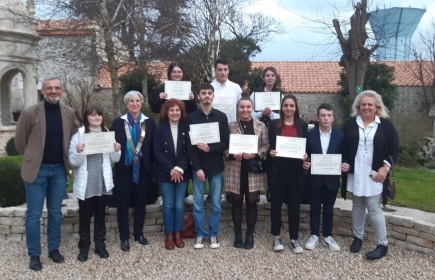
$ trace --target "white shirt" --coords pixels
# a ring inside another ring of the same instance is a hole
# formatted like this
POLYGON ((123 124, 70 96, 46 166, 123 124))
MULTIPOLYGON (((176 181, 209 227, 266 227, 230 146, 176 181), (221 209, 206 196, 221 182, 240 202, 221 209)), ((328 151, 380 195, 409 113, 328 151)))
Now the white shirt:
POLYGON ((374 136, 378 127, 380 120, 378 116, 375 116, 375 121, 370 124, 365 128, 361 117, 360 115, 356 119, 357 124, 359 127, 359 140, 356 157, 355 158, 354 174, 348 173, 347 190, 357 196, 369 197, 382 193, 383 187, 382 183, 373 181, 369 175, 372 169, 372 165, 374 148, 374 136))
POLYGON ((324 134, 320 129, 320 126, 319 128, 320 136, 320 140, 323 154, 327 154, 327 152, 329 145, 331 136, 332 126, 329 131, 330 132, 328 132, 324 134))
POLYGON ((215 80, 210 84, 214 87, 214 93, 216 96, 227 95, 234 96, 235 103, 236 103, 233 109, 233 113, 231 114, 227 114, 228 122, 236 121, 237 119, 237 104, 241 97, 242 90, 240 86, 237 84, 228 80, 223 84, 221 84, 215 80))
MULTIPOLYGON (((263 115, 262 116, 262 111, 255 111, 255 92, 252 92, 251 96, 250 97, 253 103, 254 108, 251 114, 252 117, 256 119, 261 119, 263 115)), ((279 113, 276 113, 272 111, 270 115, 269 116, 270 119, 279 119, 280 117, 279 113)), ((264 92, 267 92, 266 88, 264 88, 264 92)))

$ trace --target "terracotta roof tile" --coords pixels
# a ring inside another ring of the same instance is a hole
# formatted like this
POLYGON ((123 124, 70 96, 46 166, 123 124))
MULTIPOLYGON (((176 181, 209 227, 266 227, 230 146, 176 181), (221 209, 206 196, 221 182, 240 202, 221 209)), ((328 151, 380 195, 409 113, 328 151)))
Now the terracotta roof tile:
MULTIPOLYGON (((252 67, 263 68, 270 66, 275 67, 281 77, 281 88, 287 92, 292 93, 337 93, 340 89, 337 84, 342 67, 338 65, 338 61, 299 62, 291 61, 266 61, 262 62, 252 62, 252 67)), ((421 86, 420 82, 413 76, 412 69, 415 69, 415 62, 409 61, 385 61, 386 64, 395 68, 395 75, 394 84, 400 86, 421 86)), ((98 70, 98 75, 99 83, 103 84, 103 88, 111 88, 110 76, 106 66, 98 70)), ((166 72, 168 63, 164 62, 154 62, 150 65, 156 73, 160 71, 162 83, 166 78, 166 72)), ((121 75, 127 72, 132 67, 120 67, 119 74, 121 75)))
POLYGON ((95 31, 91 22, 87 22, 75 20, 46 20, 44 21, 42 20, 37 22, 37 31, 38 35, 43 36, 51 36, 74 35, 86 35, 90 34, 95 31))

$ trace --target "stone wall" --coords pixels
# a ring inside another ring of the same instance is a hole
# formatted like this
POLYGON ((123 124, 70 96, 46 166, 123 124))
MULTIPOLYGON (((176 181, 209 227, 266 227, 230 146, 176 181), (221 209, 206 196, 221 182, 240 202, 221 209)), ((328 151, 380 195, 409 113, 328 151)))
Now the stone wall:
MULTIPOLYGON (((415 251, 433 256, 435 257, 435 225, 430 223, 405 217, 397 216, 386 213, 385 215, 387 231, 387 236, 390 244, 398 246, 408 250, 415 251)), ((0 240, 25 241, 25 234, 24 219, 26 207, 9 207, 7 208, 0 208, 0 240)), ((78 239, 79 217, 78 207, 62 208, 63 215, 62 234, 62 239, 78 239)), ((352 230, 351 211, 338 208, 334 208, 334 224, 333 233, 339 235, 352 236, 352 230)), ((163 232, 163 222, 161 208, 160 204, 153 204, 146 207, 147 215, 146 214, 144 232, 163 232)), ((264 195, 258 205, 258 217, 256 228, 270 229, 270 203, 266 202, 264 195)), ((106 224, 108 237, 118 233, 117 214, 116 208, 107 208, 106 224)), ((231 217, 231 205, 226 201, 222 201, 222 214, 220 224, 220 229, 233 228, 233 223, 231 217)), ((300 224, 300 230, 305 231, 309 231, 309 205, 301 205, 300 224)), ((41 236, 42 240, 46 241, 47 210, 44 209, 41 221, 41 236)), ((364 239, 371 240, 375 239, 374 231, 367 218, 366 222, 364 239)), ((284 207, 282 209, 282 218, 285 230, 288 230, 287 219, 287 213, 284 207)), ((207 218, 210 212, 211 204, 205 206, 207 218)), ((245 223, 242 227, 246 228, 245 223)))
POLYGON ((15 136, 15 126, 3 126, 5 127, 0 126, 0 155, 6 155, 6 152, 5 148, 7 141, 11 138, 15 136))

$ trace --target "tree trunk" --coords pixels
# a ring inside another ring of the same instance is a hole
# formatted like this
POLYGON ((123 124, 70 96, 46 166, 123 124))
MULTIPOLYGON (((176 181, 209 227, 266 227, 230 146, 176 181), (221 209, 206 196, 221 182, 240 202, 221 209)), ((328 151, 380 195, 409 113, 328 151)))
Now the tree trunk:
POLYGON ((142 74, 141 80, 142 88, 142 93, 144 97, 144 103, 143 105, 147 107, 149 106, 148 88, 147 80, 148 78, 147 68, 146 65, 143 65, 143 67, 141 67, 142 71, 141 70, 142 74))

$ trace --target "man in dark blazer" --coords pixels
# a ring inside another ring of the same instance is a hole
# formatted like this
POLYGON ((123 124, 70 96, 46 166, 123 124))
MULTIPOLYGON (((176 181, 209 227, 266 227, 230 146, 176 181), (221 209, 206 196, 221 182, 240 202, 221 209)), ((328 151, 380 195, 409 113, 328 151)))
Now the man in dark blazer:
MULTIPOLYGON (((322 224, 323 244, 327 246, 333 251, 340 251, 340 247, 331 236, 333 223, 333 209, 340 184, 340 175, 310 175, 308 185, 310 189, 310 204, 311 208, 310 215, 310 222, 311 236, 304 248, 311 250, 315 249, 319 239, 320 217, 320 210, 323 203, 323 219, 322 224)), ((306 151, 309 159, 312 154, 339 154, 343 155, 344 149, 344 132, 331 126, 334 120, 333 109, 329 104, 321 104, 317 110, 317 119, 320 125, 307 133, 306 151)), ((348 172, 349 166, 342 157, 341 172, 348 172)), ((303 168, 307 170, 311 167, 311 163, 306 160, 303 164, 303 168)))
POLYGON ((64 257, 60 254, 58 249, 61 241, 61 228, 62 220, 61 203, 63 199, 69 171, 67 156, 70 140, 75 124, 74 110, 60 103, 60 99, 64 92, 63 83, 59 77, 51 77, 44 80, 42 84, 42 92, 45 97, 44 101, 29 107, 22 111, 16 127, 15 144, 18 151, 23 157, 21 176, 25 184, 27 207, 25 223, 26 233, 26 242, 30 259, 30 269, 37 271, 43 269, 40 260, 41 251, 40 236, 40 221, 45 198, 47 206, 48 214, 47 236, 49 256, 54 262, 59 263, 64 262, 64 257))

